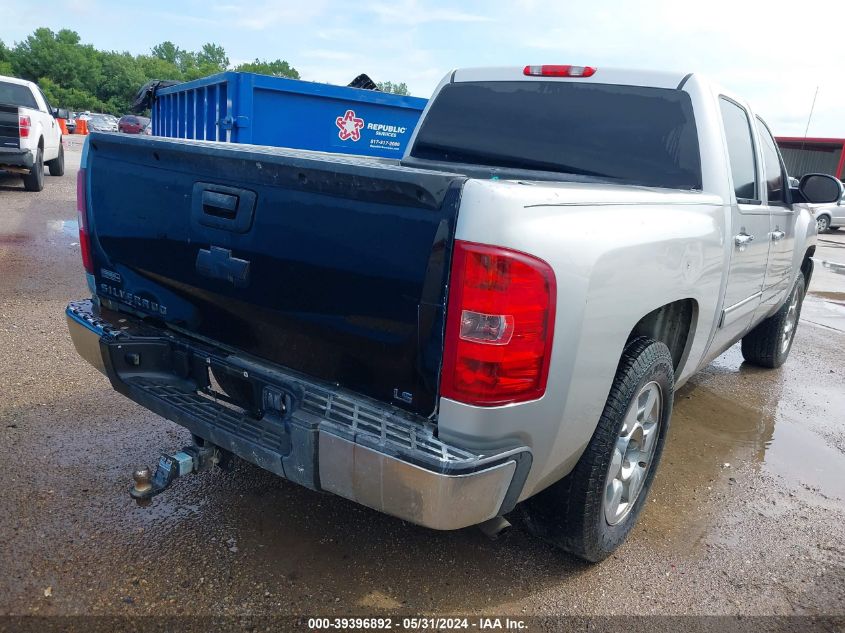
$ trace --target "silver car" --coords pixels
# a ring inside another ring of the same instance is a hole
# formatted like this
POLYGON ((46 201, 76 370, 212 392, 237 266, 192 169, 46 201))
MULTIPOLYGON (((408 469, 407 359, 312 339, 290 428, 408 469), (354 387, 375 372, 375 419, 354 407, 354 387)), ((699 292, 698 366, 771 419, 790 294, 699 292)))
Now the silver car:
POLYGON ((817 227, 819 233, 827 232, 829 230, 836 230, 840 227, 845 226, 845 196, 836 203, 824 205, 809 205, 815 216, 817 227))

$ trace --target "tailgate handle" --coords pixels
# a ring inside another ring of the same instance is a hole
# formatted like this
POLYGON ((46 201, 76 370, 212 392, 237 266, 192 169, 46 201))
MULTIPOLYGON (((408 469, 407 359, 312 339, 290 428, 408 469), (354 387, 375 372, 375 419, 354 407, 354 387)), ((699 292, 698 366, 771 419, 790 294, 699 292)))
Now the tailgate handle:
POLYGON ((234 220, 238 209, 239 197, 235 195, 207 190, 204 190, 202 194, 202 209, 205 214, 225 219, 234 220))
POLYGON ((196 241, 205 241, 210 242, 218 240, 203 227, 241 234, 249 232, 253 224, 256 202, 256 193, 250 190, 212 183, 197 182, 193 184, 192 197, 192 226, 201 232, 196 235, 204 234, 204 239, 196 241))

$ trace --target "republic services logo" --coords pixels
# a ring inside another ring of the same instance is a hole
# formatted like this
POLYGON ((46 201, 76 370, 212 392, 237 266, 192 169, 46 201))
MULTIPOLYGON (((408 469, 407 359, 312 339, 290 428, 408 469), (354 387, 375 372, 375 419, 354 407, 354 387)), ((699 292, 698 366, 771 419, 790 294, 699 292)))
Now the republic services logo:
POLYGON ((354 141, 359 141, 361 136, 360 131, 364 125, 364 119, 356 117, 354 110, 347 110, 344 116, 336 118, 336 124, 339 129, 338 135, 340 139, 345 141, 350 139, 354 141))

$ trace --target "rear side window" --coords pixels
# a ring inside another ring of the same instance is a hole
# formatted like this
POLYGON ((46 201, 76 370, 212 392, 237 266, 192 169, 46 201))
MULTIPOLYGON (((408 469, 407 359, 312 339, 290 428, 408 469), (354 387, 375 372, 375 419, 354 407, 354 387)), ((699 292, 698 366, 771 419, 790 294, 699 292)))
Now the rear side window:
POLYGON ((37 103, 31 91, 27 86, 0 81, 0 103, 20 107, 24 107, 38 110, 37 103))
POLYGON ((411 152, 411 157, 454 163, 557 172, 651 186, 685 189, 701 189, 700 153, 692 105, 688 94, 681 90, 555 81, 500 81, 496 82, 459 82, 445 86, 432 104, 422 124, 411 152))
POLYGON ((737 201, 741 203, 758 202, 757 189, 756 163, 750 123, 748 116, 744 109, 732 101, 722 97, 720 101, 720 108, 727 141, 731 171, 737 201))
POLYGON ((783 185, 784 177, 782 165, 775 141, 764 122, 758 118, 756 123, 761 143, 763 158, 768 201, 770 204, 775 203, 784 203, 784 192, 783 185))

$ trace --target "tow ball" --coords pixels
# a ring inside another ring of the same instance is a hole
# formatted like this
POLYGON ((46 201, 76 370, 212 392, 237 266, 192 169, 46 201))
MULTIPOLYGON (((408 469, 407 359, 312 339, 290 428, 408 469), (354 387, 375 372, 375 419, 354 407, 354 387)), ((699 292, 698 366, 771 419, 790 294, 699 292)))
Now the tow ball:
POLYGON ((199 473, 221 463, 223 456, 221 451, 218 447, 210 445, 201 446, 195 445, 187 447, 173 454, 165 454, 160 456, 155 472, 151 472, 149 466, 140 467, 133 472, 134 485, 130 491, 130 495, 141 507, 149 504, 151 499, 165 490, 179 477, 194 473, 199 473))

